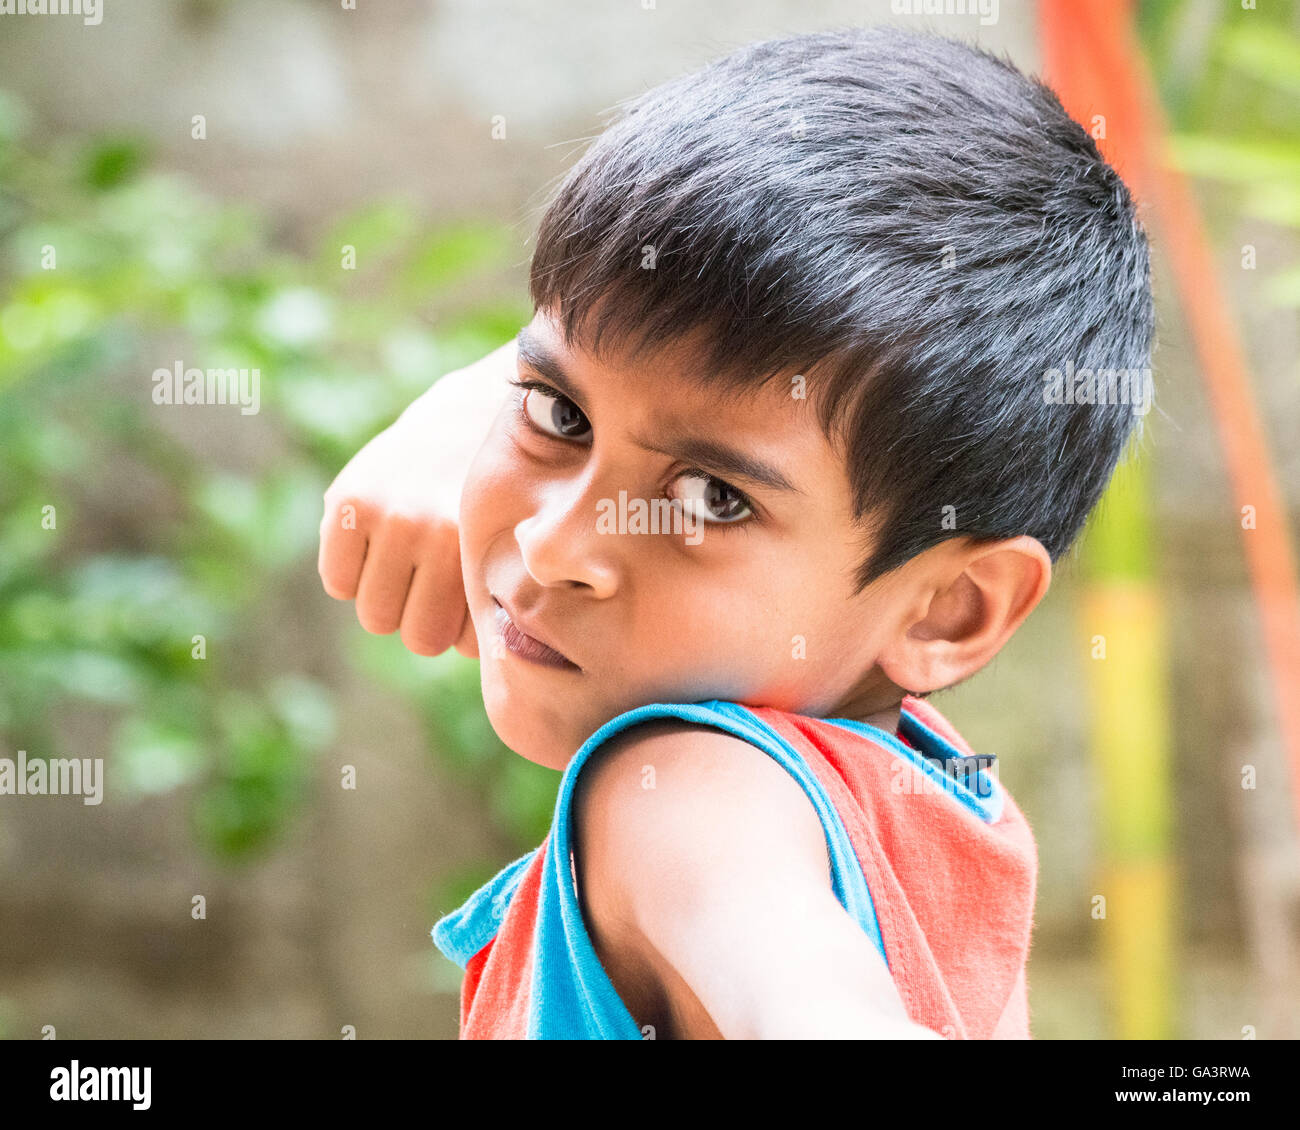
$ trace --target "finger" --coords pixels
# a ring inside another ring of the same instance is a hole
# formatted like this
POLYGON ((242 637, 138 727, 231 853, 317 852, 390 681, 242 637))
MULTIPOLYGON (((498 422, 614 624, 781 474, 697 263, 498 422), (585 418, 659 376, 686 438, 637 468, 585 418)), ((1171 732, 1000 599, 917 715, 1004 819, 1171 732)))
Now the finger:
POLYGON ((408 541, 395 536, 390 528, 386 527, 371 538, 356 595, 356 610, 358 619, 364 629, 375 634, 389 634, 397 630, 402 620, 402 611, 415 568, 408 541))
POLYGON ((461 632, 467 609, 458 557, 443 554, 431 560, 426 558, 417 565, 405 602, 401 620, 401 637, 405 646, 414 653, 428 656, 439 655, 454 643, 461 632))
POLYGON ((356 525, 354 509, 327 506, 320 528, 320 545, 318 559, 318 571, 325 591, 334 599, 347 600, 355 598, 367 551, 368 538, 366 533, 356 525))

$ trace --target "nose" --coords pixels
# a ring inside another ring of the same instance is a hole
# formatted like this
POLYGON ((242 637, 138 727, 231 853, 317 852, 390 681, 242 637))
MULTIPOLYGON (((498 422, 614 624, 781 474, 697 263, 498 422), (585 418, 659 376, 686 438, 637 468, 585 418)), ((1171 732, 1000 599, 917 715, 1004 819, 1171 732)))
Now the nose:
POLYGON ((515 526, 515 535, 525 567, 536 582, 549 587, 582 587, 591 590, 591 595, 603 599, 612 596, 618 589, 619 568, 616 559, 618 535, 603 533, 597 529, 597 492, 591 479, 585 478, 574 481, 548 484, 541 494, 536 511, 515 526))

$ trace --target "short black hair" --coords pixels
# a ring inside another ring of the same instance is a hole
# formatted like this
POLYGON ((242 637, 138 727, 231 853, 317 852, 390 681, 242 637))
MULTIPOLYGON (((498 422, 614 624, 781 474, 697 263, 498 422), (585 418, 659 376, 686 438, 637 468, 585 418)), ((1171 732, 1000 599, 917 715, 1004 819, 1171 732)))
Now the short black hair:
POLYGON ((1056 559, 1073 541, 1134 434, 1137 415, 1129 403, 1050 403, 1047 372, 1148 371, 1154 333, 1147 240, 1126 186, 1050 88, 990 52, 934 35, 874 27, 846 28, 755 43, 625 102, 559 185, 541 221, 531 264, 530 293, 535 307, 555 312, 567 344, 579 343, 598 357, 608 341, 635 357, 698 329, 706 334, 699 378, 731 393, 803 370, 826 434, 843 446, 857 519, 875 543, 857 573, 859 588, 947 538, 997 539, 1030 534, 1056 559))

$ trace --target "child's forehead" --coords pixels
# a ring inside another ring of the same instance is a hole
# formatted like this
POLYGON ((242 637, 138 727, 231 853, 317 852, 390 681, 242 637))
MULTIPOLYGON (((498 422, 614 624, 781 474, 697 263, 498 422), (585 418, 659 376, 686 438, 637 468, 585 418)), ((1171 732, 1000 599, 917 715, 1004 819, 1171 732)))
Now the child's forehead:
POLYGON ((642 445, 659 451, 683 438, 709 439, 768 453, 790 467, 784 478, 810 480, 828 473, 827 462, 840 463, 821 427, 806 375, 792 371, 746 381, 744 373, 718 374, 708 371, 707 331, 701 330, 637 350, 603 342, 596 351, 579 335, 566 343, 557 323, 541 314, 518 335, 518 353, 521 365, 549 381, 585 411, 607 416, 601 423, 608 427, 612 415, 642 445))
POLYGON ((520 362, 549 378, 563 391, 585 392, 592 400, 607 392, 644 399, 667 417, 682 407, 697 409, 704 405, 719 417, 757 417, 775 429, 799 428, 807 419, 816 425, 810 378, 794 369, 754 375, 737 368, 721 371, 713 367, 709 330, 699 327, 665 340, 651 341, 600 340, 593 345, 590 336, 579 330, 567 341, 556 322, 541 312, 517 336, 520 362))
POLYGON ((655 377, 680 376, 703 386, 721 383, 711 380, 708 366, 711 338, 706 327, 694 327, 667 336, 654 334, 649 328, 619 324, 601 325, 597 308, 573 325, 567 335, 558 319, 549 311, 539 310, 530 323, 521 330, 518 340, 521 357, 544 359, 548 357, 599 376, 632 377, 653 385, 655 377))

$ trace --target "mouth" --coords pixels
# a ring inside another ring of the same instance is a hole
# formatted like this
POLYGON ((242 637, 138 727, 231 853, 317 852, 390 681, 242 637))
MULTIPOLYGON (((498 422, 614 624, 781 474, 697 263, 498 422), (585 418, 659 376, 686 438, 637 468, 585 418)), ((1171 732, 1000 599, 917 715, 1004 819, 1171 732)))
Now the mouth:
POLYGON ((498 634, 503 644, 509 651, 523 659, 536 664, 563 670, 580 671, 579 667, 558 651, 520 629, 500 601, 493 597, 498 634))

